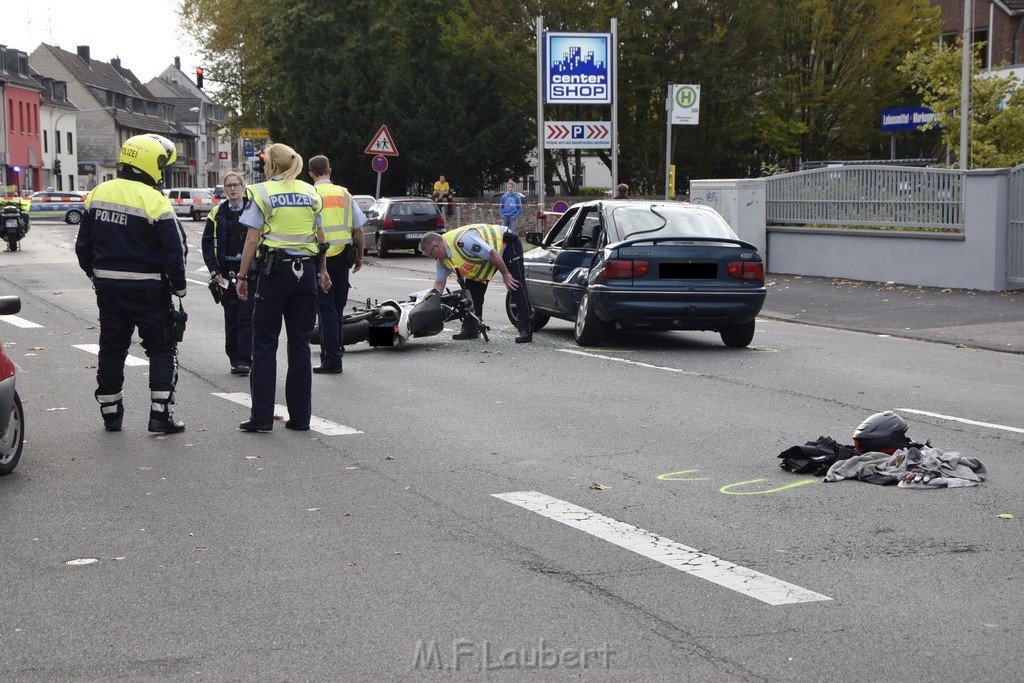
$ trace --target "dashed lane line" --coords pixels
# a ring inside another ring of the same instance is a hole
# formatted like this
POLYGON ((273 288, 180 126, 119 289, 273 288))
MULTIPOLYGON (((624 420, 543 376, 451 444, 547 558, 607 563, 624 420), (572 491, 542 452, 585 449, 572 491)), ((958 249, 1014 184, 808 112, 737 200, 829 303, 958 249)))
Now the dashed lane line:
POLYGON ((20 317, 16 315, 0 315, 0 319, 19 328, 42 328, 43 326, 20 317))
POLYGON ((660 366, 633 360, 581 351, 573 349, 559 349, 560 352, 572 354, 604 360, 612 361, 646 368, 659 370, 694 376, 700 376, 701 373, 664 366, 660 366))
POLYGON ((897 408, 897 412, 907 412, 927 416, 978 426, 1018 433, 1024 433, 1024 428, 1020 428, 997 424, 993 423, 989 423, 953 416, 944 415, 926 411, 906 408, 897 408))
MULTIPOLYGON (((125 360, 125 365, 130 366, 149 366, 149 360, 136 357, 129 354, 125 360)), ((94 355, 98 355, 100 348, 98 344, 80 344, 72 346, 94 355)))
POLYGON ((772 605, 779 605, 832 600, 829 597, 787 582, 704 553, 638 527, 614 519, 536 491, 491 494, 497 498, 534 512, 671 567, 772 605))
MULTIPOLYGON (((364 432, 314 416, 310 420, 310 430, 328 436, 360 434, 364 432)), ((211 395, 251 408, 251 394, 241 392, 229 393, 215 392, 211 395)), ((275 404, 275 415, 288 415, 287 406, 275 404)))

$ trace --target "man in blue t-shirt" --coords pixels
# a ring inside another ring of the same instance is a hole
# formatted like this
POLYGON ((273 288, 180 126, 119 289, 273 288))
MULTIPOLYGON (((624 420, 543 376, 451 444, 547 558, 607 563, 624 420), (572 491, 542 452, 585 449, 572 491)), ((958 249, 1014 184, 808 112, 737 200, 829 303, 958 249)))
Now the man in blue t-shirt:
POLYGON ((501 197, 500 204, 500 212, 502 225, 508 227, 510 231, 517 232, 517 225, 518 219, 522 212, 521 196, 515 189, 515 182, 510 180, 507 184, 507 192, 501 197))

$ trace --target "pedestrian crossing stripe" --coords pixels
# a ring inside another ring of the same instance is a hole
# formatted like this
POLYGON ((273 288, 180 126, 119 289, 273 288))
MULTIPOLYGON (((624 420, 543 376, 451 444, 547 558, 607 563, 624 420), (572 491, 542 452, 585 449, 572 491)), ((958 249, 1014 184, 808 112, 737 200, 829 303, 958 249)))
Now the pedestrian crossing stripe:
MULTIPOLYGON (((129 354, 125 360, 125 366, 145 366, 149 364, 149 360, 136 357, 129 354)), ((100 348, 98 344, 81 344, 72 346, 74 347, 95 355, 99 355, 100 348)))

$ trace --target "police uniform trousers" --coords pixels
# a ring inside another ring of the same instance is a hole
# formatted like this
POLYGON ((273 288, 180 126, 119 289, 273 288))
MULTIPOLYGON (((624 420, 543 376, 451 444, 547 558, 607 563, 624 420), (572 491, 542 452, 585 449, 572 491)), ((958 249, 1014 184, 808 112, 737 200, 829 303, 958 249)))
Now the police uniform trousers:
POLYGON ((320 322, 320 361, 336 368, 341 365, 344 352, 344 339, 343 324, 344 312, 347 305, 350 288, 350 268, 354 260, 351 256, 357 247, 351 243, 339 254, 326 258, 326 267, 332 283, 331 289, 327 292, 317 289, 319 318, 320 322))
POLYGON ((277 378, 277 350, 283 320, 286 331, 287 355, 287 369, 285 385, 285 398, 290 420, 297 424, 308 424, 311 416, 312 371, 309 338, 315 323, 317 308, 315 261, 310 257, 301 260, 301 275, 297 278, 290 260, 279 260, 276 272, 260 273, 256 282, 254 295, 252 364, 250 378, 251 402, 251 420, 261 424, 273 424, 275 397, 277 378))
POLYGON ((153 395, 164 395, 172 401, 177 378, 176 347, 172 317, 171 289, 161 286, 132 292, 96 290, 100 323, 99 350, 97 368, 97 396, 109 396, 118 394, 123 390, 125 362, 136 326, 141 338, 141 344, 149 360, 149 387, 153 395))
MULTIPOLYGON (((517 307, 517 327, 520 333, 530 332, 530 321, 533 314, 526 289, 523 261, 523 253, 522 242, 517 234, 509 232, 504 234, 504 245, 502 251, 502 258, 513 278, 519 282, 519 289, 510 292, 513 302, 517 307)), ((465 283, 465 289, 472 295, 475 313, 482 321, 483 302, 488 283, 480 281, 467 279, 465 283)))
MULTIPOLYGON (((253 299, 242 300, 238 298, 235 288, 229 286, 222 294, 221 304, 223 308, 225 329, 225 351, 233 368, 240 365, 251 366, 252 362, 253 308, 253 299)), ((222 268, 221 273, 237 272, 240 268, 238 263, 233 264, 229 262, 222 268)))

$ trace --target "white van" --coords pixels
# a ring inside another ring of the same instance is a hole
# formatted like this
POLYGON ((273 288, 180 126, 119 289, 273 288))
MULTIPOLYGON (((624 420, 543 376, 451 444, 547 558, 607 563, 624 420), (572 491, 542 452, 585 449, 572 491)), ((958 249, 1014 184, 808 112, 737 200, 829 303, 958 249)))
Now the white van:
POLYGON ((173 206, 177 217, 189 217, 194 221, 203 220, 210 212, 218 201, 210 190, 193 188, 170 188, 165 191, 173 206))

